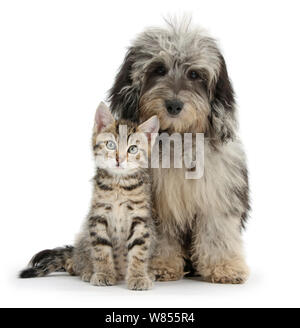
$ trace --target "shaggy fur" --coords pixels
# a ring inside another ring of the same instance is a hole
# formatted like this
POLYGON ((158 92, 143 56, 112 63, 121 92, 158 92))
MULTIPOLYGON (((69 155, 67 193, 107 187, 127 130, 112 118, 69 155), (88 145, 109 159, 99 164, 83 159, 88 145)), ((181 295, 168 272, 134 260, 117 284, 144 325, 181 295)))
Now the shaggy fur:
POLYGON ((110 93, 110 100, 113 113, 119 117, 133 121, 143 121, 156 114, 159 118, 162 131, 183 133, 188 132, 205 134, 205 164, 203 177, 198 180, 186 180, 184 176, 185 169, 153 169, 154 185, 154 204, 160 223, 160 240, 155 259, 152 262, 152 268, 161 280, 179 280, 184 274, 184 259, 190 260, 196 273, 202 276, 204 280, 223 283, 243 283, 248 275, 248 269, 244 259, 241 235, 241 229, 245 223, 249 209, 247 169, 241 143, 236 135, 237 127, 234 93, 227 71, 225 61, 215 41, 200 29, 191 27, 189 23, 183 22, 179 24, 171 24, 166 28, 149 28, 138 36, 129 49, 110 93), (178 113, 174 116, 169 106, 170 102, 174 104, 182 104, 182 108, 177 106, 178 113))

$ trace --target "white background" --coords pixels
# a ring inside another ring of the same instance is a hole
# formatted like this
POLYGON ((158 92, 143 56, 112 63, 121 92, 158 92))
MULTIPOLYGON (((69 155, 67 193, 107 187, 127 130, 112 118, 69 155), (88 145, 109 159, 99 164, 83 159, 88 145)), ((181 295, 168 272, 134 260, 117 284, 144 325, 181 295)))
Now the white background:
POLYGON ((255 307, 300 306, 300 287, 299 142, 300 109, 299 104, 300 49, 299 42, 299 1, 200 1, 155 0, 147 1, 79 1, 71 0, 31 1, 1 0, 0 5, 0 181, 0 306, 5 307, 71 307, 75 306, 114 307, 154 306, 159 307, 255 307), (207 28, 220 42, 237 95, 239 110, 241 135, 247 152, 250 172, 252 211, 247 230, 244 236, 251 275, 249 281, 243 286, 216 285, 190 280, 168 283, 157 283, 152 291, 138 293, 127 290, 124 285, 107 288, 92 287, 76 278, 64 275, 38 279, 20 280, 16 278, 18 271, 24 267, 32 255, 40 250, 72 243, 89 208, 93 167, 90 143, 94 112, 99 102, 105 98, 124 56, 126 48, 135 35, 148 25, 163 25, 163 15, 191 13, 195 23, 207 28))

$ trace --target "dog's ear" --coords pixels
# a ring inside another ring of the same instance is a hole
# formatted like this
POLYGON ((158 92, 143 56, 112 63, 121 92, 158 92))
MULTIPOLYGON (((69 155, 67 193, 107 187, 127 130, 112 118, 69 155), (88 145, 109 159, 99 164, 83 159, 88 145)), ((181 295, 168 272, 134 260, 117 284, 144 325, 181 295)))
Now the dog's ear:
POLYGON ((235 137, 236 124, 235 113, 235 105, 234 92, 229 78, 225 61, 222 55, 220 53, 220 68, 218 77, 215 83, 214 82, 209 91, 211 96, 211 101, 210 130, 210 134, 213 139, 217 139, 222 142, 225 142, 235 137))
POLYGON ((138 105, 140 89, 139 84, 133 84, 132 75, 132 67, 135 61, 137 49, 135 47, 131 47, 128 51, 117 75, 113 86, 110 90, 109 95, 110 107, 112 112, 119 118, 128 119, 132 121, 138 121, 138 105))

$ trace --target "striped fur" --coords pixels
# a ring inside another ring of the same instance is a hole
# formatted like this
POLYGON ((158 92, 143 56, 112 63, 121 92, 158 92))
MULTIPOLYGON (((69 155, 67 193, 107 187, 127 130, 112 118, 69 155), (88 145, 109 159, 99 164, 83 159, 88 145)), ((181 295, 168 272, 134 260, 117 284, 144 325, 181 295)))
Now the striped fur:
POLYGON ((83 281, 87 281, 96 286, 106 286, 113 285, 125 278, 130 289, 137 290, 146 290, 152 287, 152 280, 147 266, 154 250, 156 238, 155 225, 152 216, 152 178, 149 169, 141 165, 149 161, 150 149, 150 143, 148 137, 149 132, 157 132, 159 128, 159 122, 155 117, 139 126, 130 122, 114 120, 108 108, 102 103, 97 110, 93 138, 93 147, 96 165, 96 174, 93 180, 94 188, 90 212, 76 241, 75 248, 69 247, 43 251, 34 256, 28 268, 20 273, 21 278, 41 277, 56 271, 63 270, 75 275, 79 275, 83 281), (119 130, 121 125, 127 125, 127 145, 120 142, 119 130), (148 136, 141 140, 136 138, 136 131, 148 136), (137 153, 130 153, 129 147, 137 147, 137 153), (110 149, 107 144, 112 142, 116 149, 110 149))
POLYGON ((71 260, 73 253, 74 248, 71 246, 65 246, 67 247, 52 249, 54 250, 45 250, 38 253, 33 257, 29 264, 29 267, 21 272, 20 275, 21 278, 25 278, 42 277, 54 272, 62 271, 66 271, 73 275, 71 260))

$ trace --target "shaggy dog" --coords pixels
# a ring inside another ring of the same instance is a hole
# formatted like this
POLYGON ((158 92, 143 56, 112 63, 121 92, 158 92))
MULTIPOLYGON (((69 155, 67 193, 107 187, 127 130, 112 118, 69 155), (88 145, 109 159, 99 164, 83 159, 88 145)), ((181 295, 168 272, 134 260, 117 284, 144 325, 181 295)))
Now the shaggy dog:
POLYGON ((110 93, 110 100, 113 113, 120 117, 134 121, 143 121, 156 114, 159 118, 162 131, 170 133, 204 133, 205 138, 204 163, 204 173, 201 179, 193 180, 185 180, 185 168, 163 168, 153 169, 154 183, 154 207, 159 223, 160 240, 156 255, 151 265, 159 280, 177 280, 185 275, 185 260, 191 262, 195 273, 201 276, 205 281, 224 283, 243 283, 248 275, 248 269, 244 259, 241 235, 241 230, 244 226, 249 209, 247 169, 242 145, 236 134, 237 126, 234 93, 227 71, 224 59, 215 41, 201 30, 193 28, 188 23, 170 24, 167 29, 151 28, 140 34, 129 49, 110 93))
MULTIPOLYGON (((158 280, 164 281, 181 279, 189 271, 200 276, 207 281, 225 283, 244 283, 249 273, 243 254, 241 235, 249 209, 247 169, 241 143, 236 134, 237 124, 235 114, 234 94, 228 75, 224 59, 219 50, 215 41, 200 30, 191 28, 189 24, 170 24, 167 29, 152 28, 147 30, 136 39, 127 54, 110 93, 111 109, 116 116, 134 121, 144 121, 154 115, 159 116, 161 131, 171 134, 204 133, 204 169, 202 177, 198 179, 186 179, 186 171, 192 167, 174 168, 153 168, 153 196, 154 214, 158 223, 159 240, 157 249, 150 266, 158 280), (190 268, 185 267, 186 263, 190 264, 190 268)), ((50 250, 45 250, 35 255, 27 268, 20 273, 20 278, 43 276, 55 271, 65 270, 74 275, 74 258, 76 251, 72 246, 50 250)))

